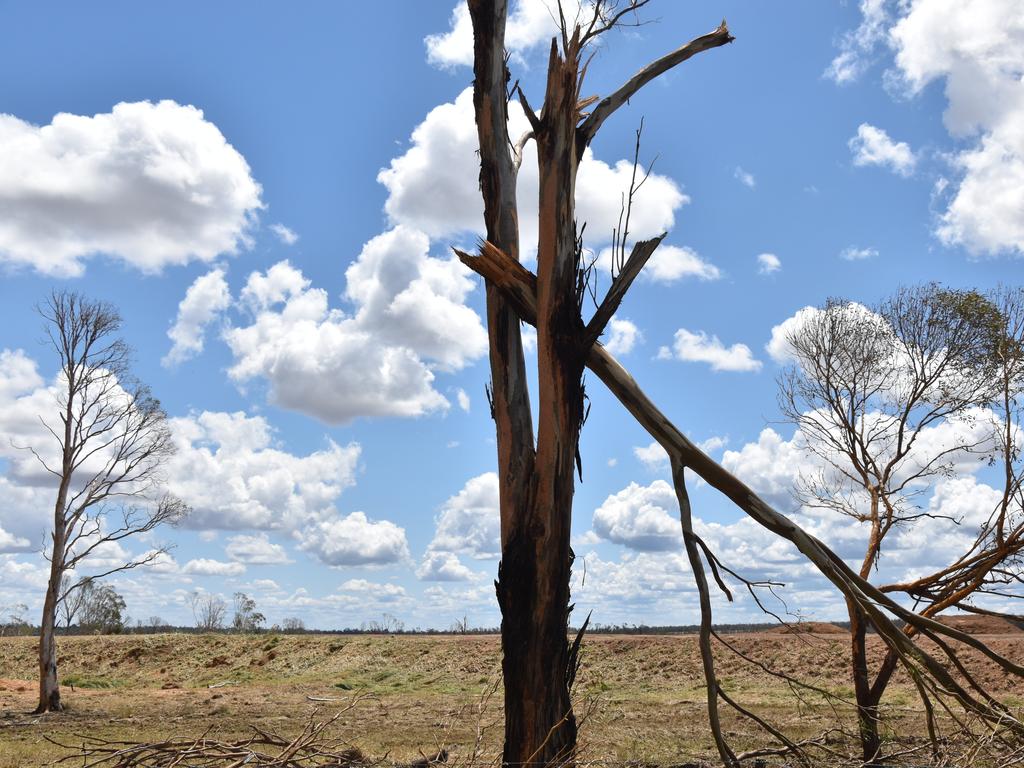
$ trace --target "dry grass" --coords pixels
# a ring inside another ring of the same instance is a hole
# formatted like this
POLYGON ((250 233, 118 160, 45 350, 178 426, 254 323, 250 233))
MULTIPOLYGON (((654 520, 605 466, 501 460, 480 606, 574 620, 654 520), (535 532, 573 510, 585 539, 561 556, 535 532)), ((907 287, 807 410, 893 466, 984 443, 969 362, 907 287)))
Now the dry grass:
MULTIPOLYGON (((498 637, 490 636, 246 636, 170 635, 68 638, 60 640, 61 668, 68 713, 35 717, 24 714, 34 706, 34 642, 30 637, 0 640, 0 768, 42 765, 66 753, 46 740, 46 736, 73 743, 76 734, 140 741, 211 733, 224 740, 245 738, 251 724, 279 733, 299 732, 315 708, 328 717, 356 693, 370 695, 335 723, 338 732, 368 755, 404 761, 448 747, 456 759, 472 751, 483 726, 480 744, 486 759, 496 755, 501 743, 500 693, 479 713, 480 695, 495 681, 500 665, 498 637), (310 702, 308 696, 341 701, 310 702)), ((583 708, 592 710, 580 733, 589 758, 677 765, 688 760, 713 758, 714 750, 705 721, 700 659, 694 636, 597 636, 587 638, 577 691, 583 708)), ((762 633, 731 636, 730 642, 779 671, 798 676, 841 697, 851 694, 843 657, 846 646, 844 635, 762 633)), ((783 682, 723 652, 721 685, 736 699, 799 737, 817 734, 832 724, 832 711, 814 696, 801 703, 783 682)), ((918 704, 907 680, 897 679, 887 697, 890 725, 905 743, 919 743, 924 735, 918 704)), ((1018 708, 1024 701, 1024 684, 1004 678, 992 663, 968 653, 968 666, 990 688, 1018 708)), ((739 749, 765 745, 765 738, 751 724, 728 713, 724 726, 739 749)), ((1024 634, 987 636, 985 640, 1007 657, 1024 662, 1024 634)))

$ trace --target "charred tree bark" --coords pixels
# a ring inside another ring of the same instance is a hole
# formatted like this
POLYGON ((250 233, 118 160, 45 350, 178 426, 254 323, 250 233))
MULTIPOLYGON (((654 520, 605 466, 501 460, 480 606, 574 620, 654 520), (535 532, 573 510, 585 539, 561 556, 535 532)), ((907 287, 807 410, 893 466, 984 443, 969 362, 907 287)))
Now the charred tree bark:
MULTIPOLYGON (((548 529, 562 527, 559 519, 552 526, 551 509, 539 510, 535 504, 537 484, 533 425, 518 316, 495 285, 487 285, 487 308, 491 375, 491 402, 497 440, 502 555, 495 587, 502 616, 502 632, 505 726, 503 763, 509 765, 536 762, 544 764, 574 751, 576 735, 566 681, 568 663, 566 608, 568 600, 568 553, 549 541, 548 529)), ((480 182, 487 238, 518 260, 519 240, 516 200, 516 165, 507 131, 508 80, 504 49, 507 0, 470 0, 469 8, 474 28, 474 104, 480 150, 480 182)))
MULTIPOLYGON (((497 434, 502 553, 496 590, 502 614, 503 673, 505 688, 505 739, 503 762, 507 765, 561 765, 574 760, 578 732, 570 695, 579 643, 568 643, 571 517, 580 430, 584 417, 582 376, 589 351, 601 328, 585 332, 581 314, 581 249, 574 216, 576 171, 583 152, 601 122, 581 122, 580 55, 588 40, 615 23, 597 25, 606 11, 599 3, 587 32, 561 24, 561 39, 552 40, 544 105, 538 116, 518 93, 533 130, 513 143, 507 134, 507 110, 511 96, 504 44, 508 0, 467 0, 474 31, 474 104, 480 150, 480 181, 488 245, 519 263, 516 175, 526 141, 537 142, 539 178, 538 265, 536 308, 539 409, 535 444, 519 327, 519 317, 499 283, 487 283, 487 307, 492 385, 491 404, 497 434)), ((648 80, 695 53, 732 40, 724 25, 699 45, 692 44, 655 63, 657 67, 614 93, 601 108, 602 122, 648 80)))
POLYGON ((501 577, 516 587, 500 590, 505 642, 505 662, 513 676, 506 675, 506 763, 560 764, 573 759, 577 735, 569 688, 573 665, 567 638, 571 556, 570 534, 576 455, 583 410, 582 376, 584 359, 581 351, 582 323, 576 290, 578 260, 574 216, 576 161, 575 143, 577 60, 573 47, 563 57, 552 43, 543 116, 535 127, 539 172, 538 311, 538 427, 532 503, 524 518, 513 521, 504 547, 501 577), (509 696, 508 685, 518 689, 509 696))

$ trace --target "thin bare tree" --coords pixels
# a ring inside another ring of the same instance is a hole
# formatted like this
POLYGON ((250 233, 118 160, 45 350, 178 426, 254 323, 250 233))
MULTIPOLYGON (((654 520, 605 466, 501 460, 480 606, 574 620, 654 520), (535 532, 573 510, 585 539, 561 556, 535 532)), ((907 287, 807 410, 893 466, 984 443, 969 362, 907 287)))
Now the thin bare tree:
MULTIPOLYGON (((999 454, 1004 465, 1004 493, 988 524, 982 527, 971 547, 954 561, 904 584, 881 583, 883 593, 908 593, 920 614, 929 617, 962 604, 997 580, 1016 582, 1024 533, 1015 504, 1021 481, 1013 466, 1019 378, 1013 333, 1020 333, 1020 317, 1013 318, 1014 302, 1006 302, 1009 314, 978 292, 929 285, 902 289, 874 310, 855 303, 833 300, 817 311, 807 312, 786 337, 787 351, 793 361, 779 378, 779 403, 785 418, 799 429, 801 447, 813 458, 816 468, 801 475, 794 493, 802 505, 846 516, 865 527, 865 549, 858 576, 875 581, 887 539, 896 530, 933 524, 942 514, 922 505, 937 479, 953 477, 962 462, 978 463, 999 454), (946 440, 929 440, 944 425, 946 440), (999 409, 1002 417, 989 415, 988 407, 999 409)), ((866 762, 881 758, 880 702, 897 664, 897 654, 891 650, 876 673, 869 669, 866 641, 869 622, 855 603, 848 601, 851 638, 850 661, 858 712, 862 757, 866 762)), ((918 631, 908 624, 908 636, 918 631)))
POLYGON ((213 631, 223 628, 227 612, 227 604, 220 596, 198 591, 191 592, 190 602, 196 626, 200 631, 213 631))
POLYGON ((148 389, 130 375, 130 349, 118 335, 122 319, 110 303, 90 300, 74 292, 56 290, 38 310, 46 322, 47 337, 60 362, 54 412, 37 415, 55 444, 24 446, 55 479, 57 489, 50 540, 44 554, 51 566, 42 614, 39 647, 39 697, 37 712, 62 710, 58 673, 55 631, 58 605, 93 580, 151 563, 167 550, 161 547, 115 565, 107 564, 62 591, 61 584, 66 573, 88 567, 89 557, 129 538, 181 519, 189 510, 181 500, 161 492, 163 463, 173 450, 166 414, 148 389))

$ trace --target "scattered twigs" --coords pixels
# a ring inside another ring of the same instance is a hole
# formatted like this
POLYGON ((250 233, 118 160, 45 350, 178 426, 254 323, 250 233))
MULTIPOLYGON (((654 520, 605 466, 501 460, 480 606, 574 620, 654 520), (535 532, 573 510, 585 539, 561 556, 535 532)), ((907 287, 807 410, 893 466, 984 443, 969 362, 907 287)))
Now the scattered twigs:
POLYGON ((298 766, 313 768, 340 768, 376 765, 347 741, 329 734, 329 729, 344 714, 356 706, 364 697, 358 696, 352 698, 345 707, 325 720, 318 720, 314 711, 300 732, 292 738, 286 738, 251 725, 253 733, 247 738, 236 741, 223 741, 211 738, 208 731, 198 738, 173 737, 159 742, 139 743, 106 739, 92 735, 79 734, 80 744, 67 744, 46 735, 47 741, 73 752, 56 760, 54 764, 71 763, 87 768, 162 768, 185 765, 191 768, 237 768, 241 766, 256 768, 294 768, 298 766))

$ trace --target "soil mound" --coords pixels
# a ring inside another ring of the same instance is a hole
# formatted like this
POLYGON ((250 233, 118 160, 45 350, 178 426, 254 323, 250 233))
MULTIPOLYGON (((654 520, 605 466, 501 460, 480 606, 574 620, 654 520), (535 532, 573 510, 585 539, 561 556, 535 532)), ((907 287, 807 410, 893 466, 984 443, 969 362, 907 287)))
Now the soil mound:
POLYGON ((993 616, 969 615, 954 615, 950 616, 938 616, 937 620, 948 626, 973 635, 984 634, 1014 634, 1024 632, 1020 627, 1005 619, 993 616))

